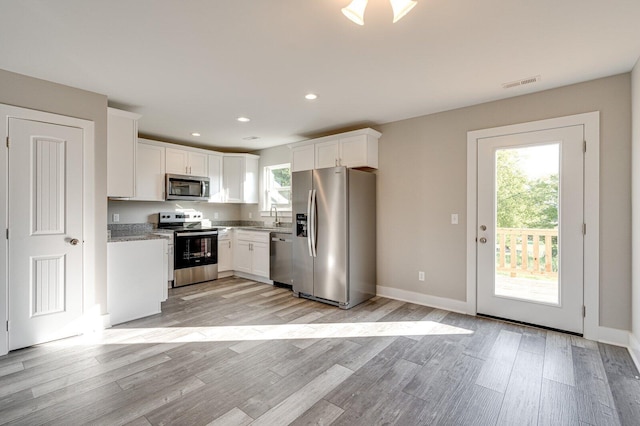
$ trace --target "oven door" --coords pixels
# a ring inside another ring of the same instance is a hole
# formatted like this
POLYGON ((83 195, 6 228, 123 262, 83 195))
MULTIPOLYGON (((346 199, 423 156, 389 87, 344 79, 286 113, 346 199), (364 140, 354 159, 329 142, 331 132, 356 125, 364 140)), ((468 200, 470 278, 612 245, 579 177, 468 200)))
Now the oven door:
POLYGON ((174 254, 175 257, 174 268, 176 270, 206 265, 217 264, 217 231, 178 232, 175 233, 174 254))
POLYGON ((218 278, 217 252, 217 231, 202 231, 182 232, 178 231, 175 235, 174 244, 174 277, 173 286, 178 287, 203 282, 215 280, 218 278))

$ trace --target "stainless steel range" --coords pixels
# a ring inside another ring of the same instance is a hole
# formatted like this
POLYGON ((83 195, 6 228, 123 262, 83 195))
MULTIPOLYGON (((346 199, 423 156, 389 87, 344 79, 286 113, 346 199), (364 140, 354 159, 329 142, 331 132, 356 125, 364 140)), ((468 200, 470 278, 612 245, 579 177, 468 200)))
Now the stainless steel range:
POLYGON ((217 228, 202 226, 202 212, 159 212, 158 228, 174 230, 174 279, 173 286, 178 287, 218 279, 218 260, 217 256, 218 238, 218 232, 217 228))

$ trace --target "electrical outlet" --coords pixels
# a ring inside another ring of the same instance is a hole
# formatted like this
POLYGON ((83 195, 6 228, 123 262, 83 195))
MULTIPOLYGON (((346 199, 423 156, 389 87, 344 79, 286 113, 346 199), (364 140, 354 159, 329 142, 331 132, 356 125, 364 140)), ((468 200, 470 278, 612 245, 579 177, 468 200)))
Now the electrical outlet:
POLYGON ((451 214, 451 224, 456 225, 458 224, 458 214, 451 214))
POLYGON ((218 212, 214 212, 214 219, 219 219, 219 214, 218 212))
POLYGON ((418 274, 418 280, 421 281, 425 281, 425 272, 423 271, 419 271, 418 274))
POLYGON ((119 214, 115 214, 115 212, 112 217, 114 223, 119 222, 120 218, 119 219, 119 214))
POLYGON ((249 219, 251 219, 253 215, 252 212, 249 212, 248 215, 249 215, 249 219))

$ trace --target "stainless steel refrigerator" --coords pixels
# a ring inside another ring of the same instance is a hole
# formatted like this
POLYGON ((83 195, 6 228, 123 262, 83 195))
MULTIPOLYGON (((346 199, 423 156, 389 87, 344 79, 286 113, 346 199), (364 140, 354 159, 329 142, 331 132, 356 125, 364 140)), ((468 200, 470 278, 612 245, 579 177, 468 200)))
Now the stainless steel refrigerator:
POLYGON ((344 309, 348 309, 374 296, 376 292, 376 176, 371 173, 339 167, 307 171, 293 172, 292 179, 294 225, 293 252, 293 295, 336 305, 344 309))

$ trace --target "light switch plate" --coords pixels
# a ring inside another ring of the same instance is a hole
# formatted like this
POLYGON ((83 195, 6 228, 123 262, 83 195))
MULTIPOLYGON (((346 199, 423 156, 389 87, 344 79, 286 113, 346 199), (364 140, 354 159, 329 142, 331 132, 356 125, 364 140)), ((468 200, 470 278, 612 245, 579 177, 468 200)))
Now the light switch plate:
POLYGON ((114 224, 115 222, 119 222, 120 218, 119 220, 119 214, 114 213, 113 216, 113 220, 114 224))
POLYGON ((458 223, 458 214, 451 214, 451 224, 457 225, 458 223))

